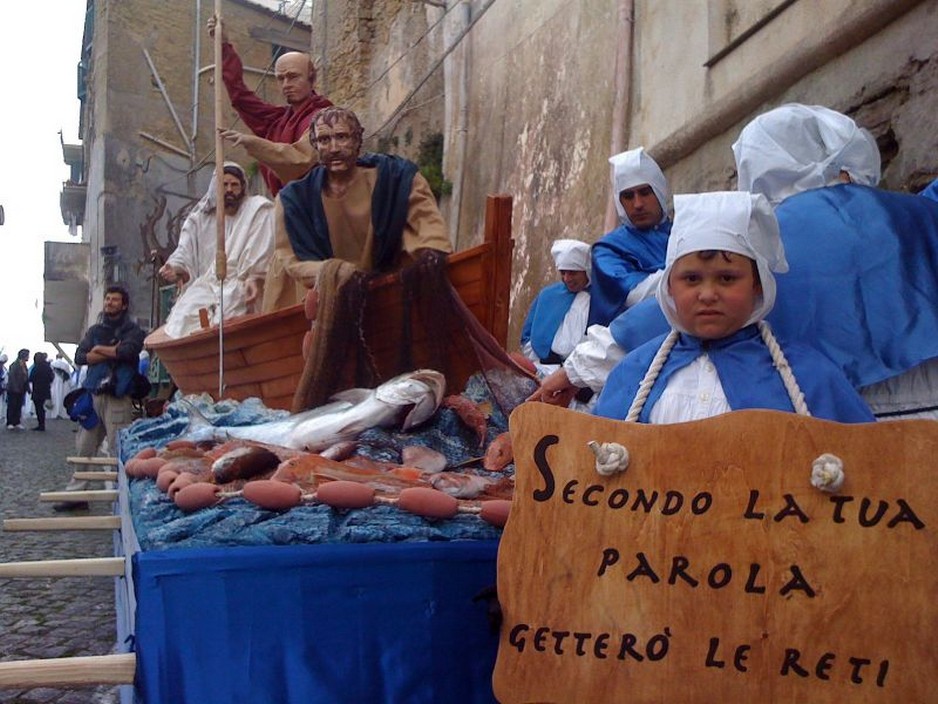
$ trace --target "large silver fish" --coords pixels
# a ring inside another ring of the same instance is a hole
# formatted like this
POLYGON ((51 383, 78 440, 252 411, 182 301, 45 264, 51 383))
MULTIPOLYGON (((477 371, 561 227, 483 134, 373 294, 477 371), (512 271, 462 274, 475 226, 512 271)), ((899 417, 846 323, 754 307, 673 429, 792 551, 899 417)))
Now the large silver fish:
POLYGON ((400 426, 402 430, 407 431, 429 419, 436 411, 445 393, 445 377, 435 370, 422 369, 400 375, 373 389, 353 389, 334 395, 331 403, 276 421, 248 426, 214 426, 193 407, 190 412, 190 424, 185 437, 195 441, 213 440, 224 441, 233 438, 249 440, 311 452, 319 452, 338 443, 355 438, 368 428, 400 426))

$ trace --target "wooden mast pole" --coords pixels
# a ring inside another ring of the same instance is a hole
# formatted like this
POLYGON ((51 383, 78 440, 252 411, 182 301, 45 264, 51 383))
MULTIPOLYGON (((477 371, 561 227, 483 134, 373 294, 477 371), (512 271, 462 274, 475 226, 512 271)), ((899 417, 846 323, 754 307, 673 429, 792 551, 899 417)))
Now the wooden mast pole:
POLYGON ((215 0, 214 7, 216 22, 214 36, 214 97, 215 119, 215 165, 216 187, 216 274, 219 284, 219 322, 218 326, 219 344, 218 398, 221 399, 224 389, 224 337, 223 328, 225 319, 224 300, 224 284, 227 273, 227 263, 225 243, 224 174, 224 140, 221 134, 224 124, 225 108, 222 73, 222 35, 223 31, 222 0, 215 0))

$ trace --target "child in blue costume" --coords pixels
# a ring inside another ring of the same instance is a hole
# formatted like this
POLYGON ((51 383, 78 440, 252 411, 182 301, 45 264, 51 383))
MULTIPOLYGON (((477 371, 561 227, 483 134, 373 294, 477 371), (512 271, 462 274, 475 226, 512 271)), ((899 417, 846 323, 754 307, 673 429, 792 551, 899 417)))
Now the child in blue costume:
POLYGON ((773 273, 788 271, 776 219, 766 197, 741 191, 675 196, 675 220, 668 247, 666 265, 656 296, 673 331, 635 349, 612 371, 594 412, 605 417, 655 423, 671 423, 705 418, 733 410, 757 408, 795 412, 841 422, 873 422, 873 415, 843 374, 834 364, 814 349, 795 343, 780 345, 763 319, 774 306, 776 289, 773 273))

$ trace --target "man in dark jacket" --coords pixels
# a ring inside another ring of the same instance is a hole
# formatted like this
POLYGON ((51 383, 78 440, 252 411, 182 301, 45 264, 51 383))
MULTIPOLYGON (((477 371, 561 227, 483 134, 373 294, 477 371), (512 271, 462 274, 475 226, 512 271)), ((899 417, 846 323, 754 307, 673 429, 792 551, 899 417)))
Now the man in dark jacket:
POLYGON ((29 355, 29 349, 21 349, 8 371, 7 394, 7 430, 24 429, 21 414, 29 384, 27 362, 29 355))
MULTIPOLYGON (((76 439, 77 456, 94 457, 106 436, 113 453, 119 430, 132 422, 133 407, 131 396, 145 334, 129 314, 129 294, 122 286, 112 285, 106 289, 103 310, 97 322, 87 330, 76 350, 75 360, 78 365, 89 365, 82 386, 92 394, 94 410, 100 422, 90 429, 81 426, 76 439)), ((52 505, 55 511, 88 508, 87 502, 63 502, 52 505)), ((72 479, 66 487, 66 491, 79 491, 86 488, 87 482, 72 479)))
POLYGON ((51 389, 54 378, 54 372, 47 358, 47 354, 43 352, 36 352, 32 369, 29 374, 30 391, 37 418, 37 426, 32 430, 45 431, 45 423, 46 415, 45 402, 51 399, 51 389))

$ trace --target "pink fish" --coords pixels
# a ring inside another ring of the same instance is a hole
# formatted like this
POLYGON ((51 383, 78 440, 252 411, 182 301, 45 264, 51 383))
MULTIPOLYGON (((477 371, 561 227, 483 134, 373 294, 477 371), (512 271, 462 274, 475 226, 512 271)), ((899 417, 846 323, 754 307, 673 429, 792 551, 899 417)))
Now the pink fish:
POLYGON ((483 462, 483 467, 489 471, 501 471, 509 464, 513 462, 513 452, 510 432, 504 432, 495 438, 486 450, 483 462))

